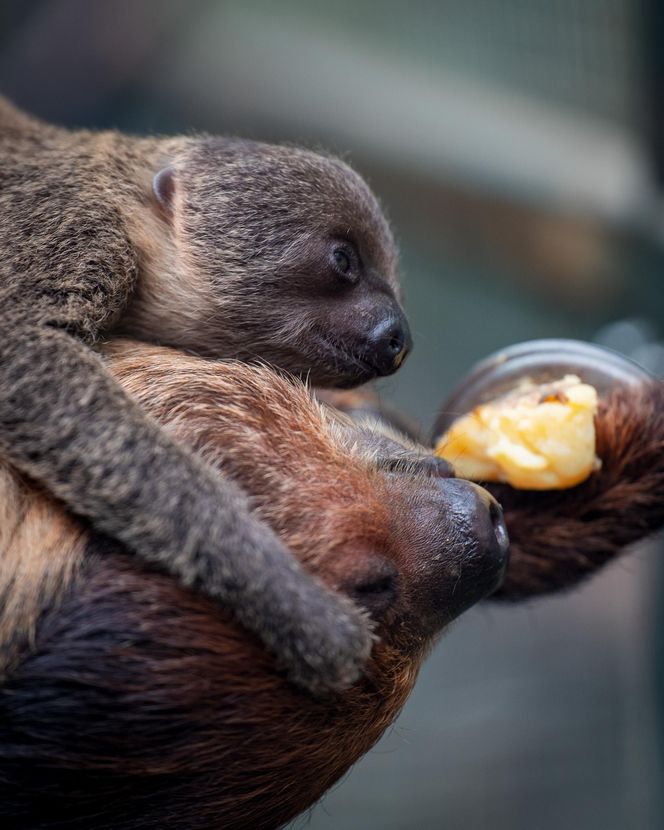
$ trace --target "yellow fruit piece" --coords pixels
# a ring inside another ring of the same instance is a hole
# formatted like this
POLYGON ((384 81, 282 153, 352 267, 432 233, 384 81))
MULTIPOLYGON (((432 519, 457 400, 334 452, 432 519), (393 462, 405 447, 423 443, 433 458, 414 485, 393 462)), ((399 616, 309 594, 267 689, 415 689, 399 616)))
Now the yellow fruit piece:
POLYGON ((516 488, 540 490, 569 488, 585 480, 601 464, 595 453, 595 432, 594 419, 597 409, 597 393, 594 387, 583 383, 574 375, 567 375, 560 380, 538 386, 526 380, 512 392, 491 402, 477 407, 470 413, 458 419, 438 442, 435 453, 452 464, 458 476, 472 480, 506 482, 516 488))

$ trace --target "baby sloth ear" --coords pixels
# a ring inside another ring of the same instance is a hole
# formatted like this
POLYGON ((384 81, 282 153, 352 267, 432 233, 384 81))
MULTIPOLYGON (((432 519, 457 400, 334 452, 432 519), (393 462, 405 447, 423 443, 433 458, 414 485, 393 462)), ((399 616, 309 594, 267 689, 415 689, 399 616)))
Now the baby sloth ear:
POLYGON ((158 172, 154 177, 152 183, 153 192, 157 200, 165 214, 170 217, 173 209, 172 205, 175 187, 175 170, 169 165, 158 172))

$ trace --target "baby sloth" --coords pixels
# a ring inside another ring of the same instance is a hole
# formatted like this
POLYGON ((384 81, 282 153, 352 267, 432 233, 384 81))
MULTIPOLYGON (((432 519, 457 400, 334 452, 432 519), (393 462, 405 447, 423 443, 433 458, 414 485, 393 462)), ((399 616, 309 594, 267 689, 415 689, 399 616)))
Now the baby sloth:
POLYGON ((68 131, 39 122, 0 99, 0 450, 9 461, 103 533, 120 541, 142 558, 221 602, 273 652, 291 679, 314 691, 344 688, 358 677, 371 649, 371 633, 362 612, 308 575, 267 525, 251 514, 249 502, 240 489, 180 446, 120 388, 91 346, 120 332, 207 356, 265 360, 322 386, 350 387, 396 370, 411 347, 410 333, 399 300, 395 243, 376 199, 361 178, 341 161, 298 149, 223 138, 132 138, 113 132, 68 131))

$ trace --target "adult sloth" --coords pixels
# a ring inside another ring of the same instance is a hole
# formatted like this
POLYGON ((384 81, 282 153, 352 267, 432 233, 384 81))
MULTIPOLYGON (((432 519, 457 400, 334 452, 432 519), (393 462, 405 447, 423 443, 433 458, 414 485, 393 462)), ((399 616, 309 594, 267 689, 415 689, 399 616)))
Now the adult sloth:
MULTIPOLYGON (((447 622, 498 586, 507 559, 504 529, 497 504, 480 488, 448 477, 445 466, 429 462, 385 434, 351 426, 316 404, 304 388, 263 369, 234 364, 223 367, 162 349, 122 343, 108 356, 117 378, 178 440, 184 441, 237 480, 253 495, 254 506, 318 578, 362 603, 374 621, 377 640, 366 677, 343 694, 315 700, 288 683, 260 644, 208 599, 180 588, 170 577, 142 567, 107 540, 89 536, 82 525, 8 468, 2 474, 0 643, 5 677, 0 692, 0 817, 7 828, 217 828, 276 828, 312 804, 376 741, 398 713, 414 683, 421 660, 447 622)), ((505 516, 518 541, 516 577, 506 583, 517 596, 528 592, 527 530, 516 511, 505 516)), ((605 444, 605 473, 624 450, 619 437, 605 444)), ((557 550, 538 538, 538 567, 546 555, 553 561, 557 550)))

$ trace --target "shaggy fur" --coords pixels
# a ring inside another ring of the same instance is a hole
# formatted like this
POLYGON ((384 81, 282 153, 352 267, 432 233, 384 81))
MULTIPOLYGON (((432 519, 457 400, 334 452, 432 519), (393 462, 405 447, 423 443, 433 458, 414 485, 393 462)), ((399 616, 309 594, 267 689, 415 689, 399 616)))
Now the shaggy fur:
POLYGON ((352 385, 376 374, 365 340, 383 321, 404 321, 397 298, 396 253, 390 231, 374 197, 360 177, 341 162, 299 149, 212 138, 136 139, 115 133, 69 132, 31 119, 0 99, 0 452, 100 531, 119 540, 147 562, 155 563, 229 607, 281 660, 293 679, 313 690, 345 687, 357 677, 370 651, 370 634, 357 612, 306 577, 274 532, 250 514, 244 494, 175 444, 119 387, 89 344, 121 331, 213 356, 265 359, 295 373, 309 373, 317 383, 352 385), (333 253, 340 247, 346 252, 350 270, 344 275, 335 270, 333 253), (161 170, 159 188, 153 193, 153 177, 161 170))
POLYGON ((80 525, 65 518, 50 499, 5 468, 1 486, 14 493, 10 515, 13 529, 0 552, 5 589, 0 636, 11 631, 13 608, 20 607, 27 638, 13 643, 0 696, 0 824, 8 830, 59 827, 113 829, 276 828, 309 806, 373 745, 401 708, 414 682, 422 658, 443 625, 461 609, 459 593, 470 605, 494 586, 503 566, 484 553, 472 530, 479 502, 465 515, 472 487, 445 479, 383 472, 366 452, 367 438, 355 442, 349 425, 325 413, 304 388, 262 369, 234 363, 223 367, 162 349, 116 344, 110 361, 119 380, 169 431, 250 492, 258 515, 281 535, 310 573, 364 605, 373 618, 377 640, 365 679, 342 694, 317 700, 294 689, 276 670, 272 657, 225 613, 203 595, 182 590, 169 576, 147 570, 106 541, 91 539, 84 559, 80 525), (37 534, 62 546, 57 557, 44 555, 37 534), (32 552, 32 569, 22 564, 32 552))
POLYGON ((664 527, 664 383, 656 381, 633 391, 617 390, 607 399, 601 402, 596 420, 597 454, 603 466, 584 483, 570 490, 541 492, 517 491, 507 486, 488 485, 506 512, 511 545, 511 558, 506 580, 494 598, 515 600, 569 587, 612 560, 629 545, 664 527))

